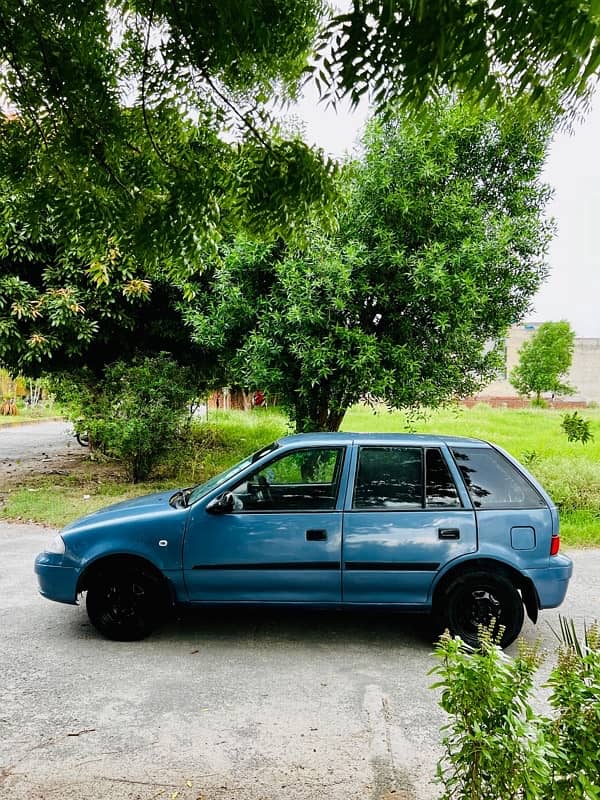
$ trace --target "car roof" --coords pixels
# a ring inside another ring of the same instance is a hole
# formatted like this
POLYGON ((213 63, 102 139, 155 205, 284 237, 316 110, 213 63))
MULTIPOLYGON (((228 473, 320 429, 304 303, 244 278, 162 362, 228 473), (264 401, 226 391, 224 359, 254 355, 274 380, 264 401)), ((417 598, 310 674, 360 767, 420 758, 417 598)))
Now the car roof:
POLYGON ((390 433, 318 432, 289 435, 278 440, 280 446, 292 446, 303 445, 307 446, 324 445, 347 445, 352 444, 377 445, 405 445, 438 446, 443 443, 451 447, 467 445, 481 447, 490 447, 489 443, 480 439, 440 434, 390 433))

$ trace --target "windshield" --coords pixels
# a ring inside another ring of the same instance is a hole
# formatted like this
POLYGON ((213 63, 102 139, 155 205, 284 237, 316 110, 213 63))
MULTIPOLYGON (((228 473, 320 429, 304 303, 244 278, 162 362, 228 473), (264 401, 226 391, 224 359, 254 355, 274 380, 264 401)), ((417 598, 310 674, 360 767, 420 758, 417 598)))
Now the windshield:
POLYGON ((190 505, 199 500, 220 484, 226 482, 240 472, 254 463, 267 454, 276 450, 278 447, 278 443, 272 443, 263 448, 205 482, 194 487, 187 497, 187 505, 190 505))

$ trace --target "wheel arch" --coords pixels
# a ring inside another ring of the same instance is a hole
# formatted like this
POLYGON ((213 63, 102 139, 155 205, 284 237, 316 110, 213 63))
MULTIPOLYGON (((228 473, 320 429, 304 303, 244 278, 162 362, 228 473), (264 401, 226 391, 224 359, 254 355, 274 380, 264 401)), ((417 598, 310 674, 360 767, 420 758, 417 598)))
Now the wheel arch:
POLYGON ((87 564, 78 579, 76 593, 78 595, 87 589, 96 576, 104 571, 135 567, 142 570, 153 577, 165 590, 166 598, 170 604, 174 604, 175 600, 174 590, 171 583, 160 569, 148 559, 142 556, 126 553, 112 553, 108 555, 100 556, 87 564))
POLYGON ((488 571, 492 574, 502 574, 520 591, 527 614, 533 623, 537 622, 539 607, 538 595, 532 580, 508 563, 489 558, 483 558, 479 557, 463 561, 449 568, 439 579, 433 588, 432 597, 432 606, 435 612, 447 591, 456 578, 471 572, 482 571, 488 571))

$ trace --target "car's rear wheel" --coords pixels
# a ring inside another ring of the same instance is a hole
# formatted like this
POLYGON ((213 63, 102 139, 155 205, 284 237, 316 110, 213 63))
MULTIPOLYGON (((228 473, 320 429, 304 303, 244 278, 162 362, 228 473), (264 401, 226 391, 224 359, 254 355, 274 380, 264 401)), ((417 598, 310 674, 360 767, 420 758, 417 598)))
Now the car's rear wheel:
POLYGON ((461 574, 449 585, 442 599, 442 614, 445 626, 449 629, 452 635, 457 635, 467 644, 477 648, 479 644, 479 627, 493 625, 493 632, 497 642, 503 647, 510 645, 518 636, 522 628, 524 617, 524 608, 521 596, 509 579, 503 575, 494 575, 484 571, 461 574))
POLYGON ((88 586, 86 601, 86 607, 89 618, 96 629, 109 639, 120 641, 135 641, 147 637, 163 619, 167 607, 164 586, 158 578, 142 568, 134 566, 121 566, 113 570, 107 569, 96 574, 88 586))

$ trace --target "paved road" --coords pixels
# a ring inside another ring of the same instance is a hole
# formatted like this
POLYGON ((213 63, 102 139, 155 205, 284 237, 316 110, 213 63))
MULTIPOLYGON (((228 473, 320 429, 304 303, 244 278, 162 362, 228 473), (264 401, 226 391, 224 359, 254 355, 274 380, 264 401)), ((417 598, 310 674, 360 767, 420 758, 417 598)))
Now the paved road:
POLYGON ((0 426, 0 481, 14 479, 34 473, 38 474, 66 467, 87 455, 87 450, 80 447, 72 434, 72 424, 64 422, 49 421, 32 424, 0 426))
MULTIPOLYGON (((0 796, 4 800, 167 800, 180 790, 179 799, 227 800, 429 800, 437 795, 430 783, 438 753, 438 730, 444 719, 430 688, 431 646, 421 618, 327 613, 257 612, 205 612, 171 623, 145 642, 126 644, 103 641, 88 624, 84 609, 52 603, 37 595, 31 559, 55 533, 30 525, 1 525, 0 534, 0 796)), ((575 552, 576 574, 563 612, 578 619, 600 617, 600 550, 575 552)), ((528 622, 523 632, 530 641, 540 634, 551 650, 554 642, 546 622, 556 620, 556 613, 546 612, 536 629, 528 622)))

